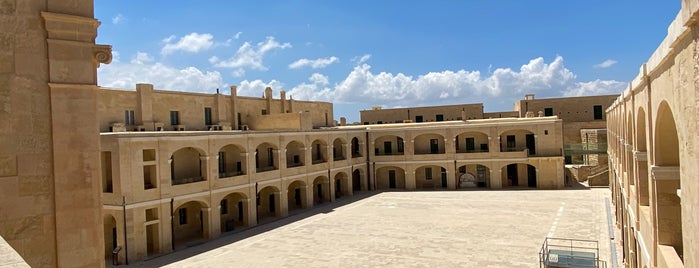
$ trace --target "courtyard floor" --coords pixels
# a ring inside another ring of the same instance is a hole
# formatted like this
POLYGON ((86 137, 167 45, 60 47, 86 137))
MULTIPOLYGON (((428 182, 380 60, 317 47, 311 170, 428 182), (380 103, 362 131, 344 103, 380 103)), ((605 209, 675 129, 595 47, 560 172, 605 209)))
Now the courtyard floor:
POLYGON ((546 237, 599 240, 600 259, 607 262, 607 267, 612 267, 608 221, 605 204, 610 194, 607 188, 566 190, 511 190, 453 191, 364 192, 287 217, 236 233, 225 235, 209 242, 135 264, 134 267, 155 267, 159 266, 180 267, 539 267, 538 253, 546 237))

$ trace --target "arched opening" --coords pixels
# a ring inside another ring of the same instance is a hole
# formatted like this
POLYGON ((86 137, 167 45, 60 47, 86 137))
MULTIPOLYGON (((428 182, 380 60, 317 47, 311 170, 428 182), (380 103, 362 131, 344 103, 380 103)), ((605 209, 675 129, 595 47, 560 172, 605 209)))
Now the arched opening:
MULTIPOLYGON (((658 242, 661 246, 667 246, 672 247, 681 260, 683 256, 682 219, 681 200, 679 195, 681 188, 679 142, 675 120, 672 112, 667 103, 662 102, 658 110, 655 130, 654 155, 655 163, 654 172, 655 190, 657 198, 656 210, 658 231, 657 230, 658 242)), ((664 248, 659 249, 665 252, 664 248)))
POLYGON ((361 177, 362 177, 359 169, 355 169, 352 173, 352 191, 355 192, 360 191, 362 190, 361 181, 361 177))
POLYGON ((351 141, 351 150, 352 158, 354 158, 361 157, 362 155, 360 147, 359 139, 357 137, 353 137, 351 141))
POLYGON ((390 189, 405 189, 405 172, 402 168, 393 166, 387 167, 381 167, 376 170, 376 177, 377 189, 381 190, 390 189))
POLYGON ((229 194, 222 199, 219 204, 221 228, 222 232, 226 232, 233 231, 237 227, 249 226, 249 222, 247 210, 247 205, 248 199, 246 195, 238 192, 234 192, 229 194))
POLYGON ((490 188, 490 169, 484 165, 476 164, 470 164, 458 167, 458 187, 461 188, 490 188))
POLYGON ((197 149, 191 147, 187 147, 178 150, 173 153, 171 157, 171 181, 172 185, 176 185, 197 182, 205 180, 206 173, 202 167, 206 166, 202 157, 203 152, 197 149))
POLYGON ((298 180, 291 183, 288 187, 287 199, 288 205, 288 209, 290 212, 295 210, 304 208, 309 207, 308 201, 306 197, 307 197, 307 186, 305 182, 298 180))
POLYGON ((528 155, 532 155, 536 154, 536 140, 535 135, 531 131, 518 129, 519 130, 509 130, 504 132, 499 136, 500 144, 500 152, 518 152, 526 150, 528 151, 528 155))
POLYGON ((345 146, 346 148, 346 143, 343 139, 338 138, 333 141, 333 160, 336 161, 345 160, 346 158, 346 151, 345 146))
POLYGON ((502 187, 524 187, 537 188, 537 171, 535 167, 531 165, 527 164, 523 164, 510 164, 502 168, 501 175, 502 187))
POLYGON ((286 147, 286 163, 288 168, 301 166, 305 165, 305 147, 303 143, 297 141, 293 141, 288 143, 286 147))
POLYGON ((173 238, 175 245, 184 246, 191 242, 202 240, 206 238, 205 235, 208 230, 207 229, 208 219, 205 217, 209 216, 203 211, 208 207, 204 204, 197 201, 189 201, 177 207, 174 211, 174 216, 173 229, 174 236, 173 238))
MULTIPOLYGON (((640 108, 637 113, 636 130, 636 149, 640 156, 635 160, 638 168, 637 177, 638 175, 639 197, 639 206, 649 206, 649 198, 650 194, 649 189, 648 168, 646 142, 646 119, 644 110, 640 108)), ((650 215, 649 211, 647 215, 650 215)))
POLYGON ((314 204, 320 204, 324 202, 330 202, 330 187, 329 183, 330 183, 329 179, 325 176, 319 176, 314 179, 313 186, 313 196, 314 204))
POLYGON ((259 219, 261 220, 266 218, 277 217, 281 215, 280 196, 280 192, 278 188, 273 186, 268 186, 259 190, 257 201, 257 214, 259 219))
POLYGON ((424 134, 416 136, 413 143, 415 155, 424 154, 445 154, 445 140, 443 136, 439 134, 431 133, 429 134, 424 134))
POLYGON ((245 150, 241 147, 237 145, 230 144, 223 147, 218 153, 217 157, 219 178, 225 178, 243 175, 246 174, 246 163, 245 150))
POLYGON ((116 219, 111 215, 104 215, 104 244, 105 256, 107 260, 111 263, 112 259, 112 253, 114 249, 118 246, 117 227, 116 219))
POLYGON ((346 173, 342 172, 340 172, 335 175, 334 180, 334 191, 335 197, 336 199, 340 198, 344 196, 348 196, 352 195, 352 191, 349 184, 349 179, 346 173))
POLYGON ((489 152, 489 140, 487 135, 481 132, 465 132, 460 134, 455 137, 455 143, 456 153, 470 153, 489 152))
POLYGON ((267 143, 263 143, 256 147, 255 155, 256 171, 257 173, 274 170, 278 170, 279 168, 278 153, 278 149, 274 145, 267 143))
POLYGON ((386 135, 375 139, 374 144, 374 154, 378 156, 389 155, 404 155, 404 142, 403 138, 398 136, 392 135, 386 135))
POLYGON ((424 189, 447 188, 447 182, 446 169, 440 166, 432 165, 419 166, 415 171, 416 188, 420 189, 424 189))
POLYGON ((315 164, 323 163, 327 162, 327 144, 324 140, 317 139, 312 142, 312 163, 315 164))

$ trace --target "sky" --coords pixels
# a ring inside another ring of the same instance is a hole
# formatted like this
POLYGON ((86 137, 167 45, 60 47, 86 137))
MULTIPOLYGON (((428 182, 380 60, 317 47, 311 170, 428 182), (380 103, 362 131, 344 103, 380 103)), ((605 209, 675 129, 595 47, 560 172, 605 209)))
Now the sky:
POLYGON ((432 1, 391 0, 315 1, 225 1, 95 0, 95 17, 101 22, 96 43, 112 45, 113 62, 98 68, 98 84, 105 87, 135 89, 136 83, 152 83, 156 89, 193 92, 230 94, 230 85, 236 85, 240 96, 262 97, 265 87, 272 87, 276 99, 282 89, 295 100, 325 101, 334 103, 334 118, 346 117, 349 122, 359 121, 359 111, 378 106, 389 108, 474 103, 483 103, 487 112, 513 110, 513 103, 528 93, 536 94, 536 98, 609 94, 619 94, 638 73, 639 68, 649 57, 667 34, 667 28, 680 10, 680 0, 617 0, 523 1, 519 0, 475 1, 436 0, 432 1))

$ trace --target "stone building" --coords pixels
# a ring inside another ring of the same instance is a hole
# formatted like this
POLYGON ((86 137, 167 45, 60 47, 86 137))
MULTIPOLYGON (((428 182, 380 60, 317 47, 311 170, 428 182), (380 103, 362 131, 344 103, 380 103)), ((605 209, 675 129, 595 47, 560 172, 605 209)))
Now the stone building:
POLYGON ((682 1, 682 9, 668 28, 668 34, 623 93, 606 112, 608 117, 610 178, 613 202, 615 206, 617 226, 623 232, 620 238, 623 248, 623 257, 628 267, 699 267, 699 176, 698 163, 699 135, 697 134, 699 121, 699 55, 699 3, 695 1, 682 1))

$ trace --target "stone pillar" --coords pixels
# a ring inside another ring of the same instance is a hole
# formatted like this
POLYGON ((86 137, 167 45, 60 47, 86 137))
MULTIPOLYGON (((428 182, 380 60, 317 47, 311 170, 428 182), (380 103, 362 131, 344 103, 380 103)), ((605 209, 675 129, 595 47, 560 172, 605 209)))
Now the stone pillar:
POLYGON ((405 186, 406 190, 415 190, 416 188, 415 170, 408 171, 406 168, 405 175, 405 186))
POLYGON ((229 120, 226 111, 226 103, 225 96, 221 94, 218 93, 214 95, 215 111, 216 112, 212 112, 212 123, 218 124, 218 122, 229 122, 232 120, 229 120))
POLYGON ((447 188, 450 190, 455 190, 456 188, 457 183, 456 180, 456 172, 451 170, 449 169, 451 168, 446 168, 447 178, 447 188))
MULTIPOLYGON (((210 209, 211 211, 210 215, 211 217, 210 222, 211 222, 210 226, 211 230, 211 238, 215 238, 220 236, 221 234, 221 209, 220 202, 216 202, 212 199, 211 205, 217 205, 213 207, 216 209, 210 209)), ((231 204, 236 206, 238 205, 236 204, 231 204)))
POLYGON ((346 118, 344 117, 340 117, 340 126, 346 126, 346 118))
POLYGON ((501 173, 501 169, 493 170, 495 169, 490 168, 490 188, 493 189, 498 189, 503 188, 502 183, 501 173))
POLYGON ((153 88, 153 84, 136 84, 137 98, 137 108, 135 112, 135 123, 138 125, 143 125, 149 130, 154 130, 155 128, 153 122, 152 98, 153 88))
POLYGON ((281 113, 286 113, 286 92, 284 91, 280 91, 280 103, 281 113))
POLYGON ((275 202, 278 202, 277 206, 279 210, 275 215, 275 216, 280 217, 284 217, 288 215, 288 204, 286 191, 279 191, 274 193, 275 197, 275 202))
POLYGON ((309 186, 304 186, 303 188, 304 190, 302 194, 306 193, 305 194, 305 203, 303 203, 303 207, 306 208, 312 208, 314 204, 314 194, 313 187, 316 186, 312 184, 309 188, 309 186))
POLYGON ((203 217, 201 220, 204 227, 203 234, 204 239, 210 239, 214 237, 212 222, 212 209, 210 208, 201 208, 201 210, 203 217))
POLYGON ((264 94, 266 101, 266 105, 265 107, 267 111, 267 114, 272 114, 271 107, 272 109, 272 104, 271 106, 272 100, 272 89, 269 87, 268 86, 265 90, 264 94))
MULTIPOLYGON (((245 209, 246 207, 246 212, 244 216, 247 218, 247 222, 246 227, 251 227, 257 225, 257 214, 256 216, 257 209, 255 199, 256 201, 256 195, 254 195, 250 197, 252 198, 244 199, 243 202, 245 209)), ((253 190, 254 192, 254 187, 253 190)))
POLYGON ((242 123, 238 121, 237 102, 237 90, 236 86, 231 86, 230 88, 231 92, 230 103, 230 107, 231 125, 233 130, 235 130, 239 129, 239 125, 242 123))

